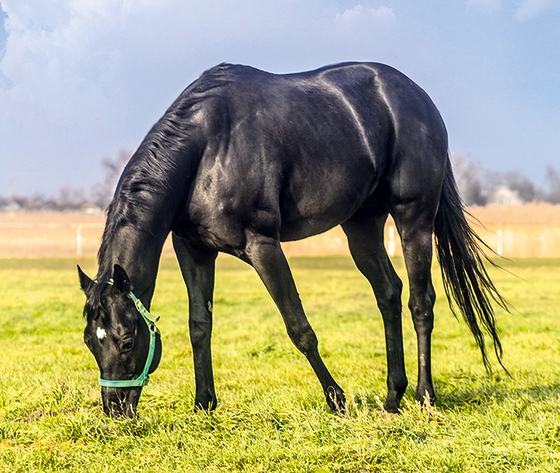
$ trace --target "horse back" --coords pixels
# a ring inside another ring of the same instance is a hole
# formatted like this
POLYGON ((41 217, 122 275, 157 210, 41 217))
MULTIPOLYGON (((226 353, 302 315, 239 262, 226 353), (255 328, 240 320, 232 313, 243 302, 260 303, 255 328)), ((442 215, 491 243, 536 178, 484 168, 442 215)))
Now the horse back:
POLYGON ((429 129, 433 128, 433 105, 427 96, 405 76, 390 67, 372 63, 348 63, 297 74, 275 75, 244 66, 221 65, 205 73, 186 93, 196 97, 195 129, 203 150, 185 208, 185 225, 197 228, 197 234, 207 235, 208 244, 242 246, 247 228, 255 227, 255 231, 268 233, 282 240, 300 239, 326 230, 346 220, 371 198, 381 181, 389 181, 401 165, 394 162, 402 145, 401 133, 412 135, 416 121, 429 129))

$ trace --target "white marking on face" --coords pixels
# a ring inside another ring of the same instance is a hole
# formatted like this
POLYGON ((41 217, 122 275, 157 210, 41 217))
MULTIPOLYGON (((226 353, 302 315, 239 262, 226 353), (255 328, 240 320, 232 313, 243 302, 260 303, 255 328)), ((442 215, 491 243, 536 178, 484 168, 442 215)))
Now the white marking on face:
POLYGON ((211 314, 212 313, 213 307, 211 300, 210 302, 209 300, 207 304, 208 310, 211 314))
POLYGON ((96 334, 99 340, 103 340, 106 336, 107 335, 105 329, 101 328, 103 327, 98 327, 96 331, 96 334))

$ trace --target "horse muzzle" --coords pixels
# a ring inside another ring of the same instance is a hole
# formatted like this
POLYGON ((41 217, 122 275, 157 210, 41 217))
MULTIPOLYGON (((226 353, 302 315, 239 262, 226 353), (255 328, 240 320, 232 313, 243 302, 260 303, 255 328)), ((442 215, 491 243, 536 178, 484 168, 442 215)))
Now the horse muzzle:
POLYGON ((102 387, 101 391, 104 411, 106 415, 114 419, 123 418, 131 418, 135 417, 138 403, 142 389, 141 387, 119 388, 112 388, 102 387))

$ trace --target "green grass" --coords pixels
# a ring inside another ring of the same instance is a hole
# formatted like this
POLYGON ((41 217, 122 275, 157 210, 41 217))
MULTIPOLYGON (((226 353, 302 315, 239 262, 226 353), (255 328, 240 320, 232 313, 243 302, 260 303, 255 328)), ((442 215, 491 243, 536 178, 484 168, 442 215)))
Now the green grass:
MULTIPOLYGON (((151 312, 159 315, 164 347, 163 360, 141 397, 137 419, 114 421, 103 416, 95 361, 82 342, 84 295, 79 291, 74 261, 67 259, 0 259, 0 472, 233 472, 555 472, 560 464, 560 259, 506 260, 505 267, 517 276, 490 269, 496 284, 515 307, 511 315, 499 313, 505 363, 512 374, 511 379, 496 365, 492 377, 485 374, 479 353, 465 324, 454 319, 446 304, 437 267, 433 271, 438 296, 433 344, 433 366, 438 402, 434 408, 420 408, 414 401, 416 362, 414 333, 408 312, 404 315, 405 348, 410 386, 404 398, 402 415, 387 415, 380 407, 385 395, 386 360, 381 319, 368 285, 347 257, 292 259, 291 264, 308 316, 317 333, 323 358, 349 399, 348 414, 342 418, 330 414, 312 369, 289 341, 279 314, 252 269, 230 257, 219 257, 214 312, 213 354, 219 407, 214 413, 193 412, 194 387, 192 357, 188 334, 186 293, 174 259, 163 259, 151 312)), ((95 274, 94 260, 80 261, 87 273, 95 274)), ((394 263, 404 280, 402 259, 394 263)))

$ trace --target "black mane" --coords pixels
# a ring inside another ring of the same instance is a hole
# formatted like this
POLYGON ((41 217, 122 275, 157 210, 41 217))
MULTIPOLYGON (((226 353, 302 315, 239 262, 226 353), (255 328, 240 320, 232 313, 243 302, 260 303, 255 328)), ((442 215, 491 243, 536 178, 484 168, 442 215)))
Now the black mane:
POLYGON ((111 269, 105 264, 110 246, 117 229, 128 226, 139 227, 139 216, 150 209, 154 195, 163 194, 170 190, 169 176, 177 171, 178 162, 185 158, 182 153, 191 140, 191 117, 197 112, 200 100, 218 95, 218 90, 232 81, 232 72, 240 66, 223 63, 203 73, 199 79, 185 89, 148 133, 125 167, 117 185, 114 196, 106 211, 106 222, 98 255, 99 268, 97 279, 108 279, 111 269))

